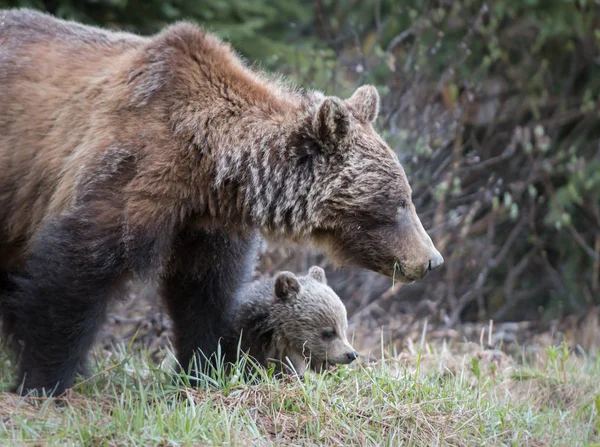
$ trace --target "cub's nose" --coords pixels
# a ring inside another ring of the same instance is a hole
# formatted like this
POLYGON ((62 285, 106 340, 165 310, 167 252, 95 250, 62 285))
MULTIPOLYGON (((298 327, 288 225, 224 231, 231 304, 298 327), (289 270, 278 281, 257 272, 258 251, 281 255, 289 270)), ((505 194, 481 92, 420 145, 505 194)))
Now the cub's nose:
POLYGON ((439 267, 444 263, 444 260, 441 254, 437 253, 436 255, 429 260, 429 264, 428 269, 430 271, 434 270, 439 267))
POLYGON ((350 362, 351 362, 357 359, 359 355, 357 351, 352 351, 354 352, 347 353, 347 357, 350 362))

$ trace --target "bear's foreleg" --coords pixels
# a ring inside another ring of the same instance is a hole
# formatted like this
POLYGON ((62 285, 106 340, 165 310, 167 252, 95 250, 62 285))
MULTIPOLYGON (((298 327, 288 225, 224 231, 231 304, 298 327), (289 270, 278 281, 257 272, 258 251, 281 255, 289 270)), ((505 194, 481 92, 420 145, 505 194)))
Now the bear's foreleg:
POLYGON ((14 277, 17 288, 7 299, 14 323, 12 327, 15 337, 22 345, 20 357, 16 390, 23 394, 34 391, 58 395, 72 385, 75 374, 84 369, 87 354, 104 319, 109 296, 114 293, 124 272, 125 262, 119 239, 121 233, 117 227, 119 219, 110 209, 97 206, 76 210, 48 221, 38 233, 29 251, 24 271, 14 277))
POLYGON ((2 336, 16 352, 18 355, 18 344, 14 341, 15 323, 15 319, 13 313, 8 305, 8 301, 15 289, 15 284, 12 280, 7 272, 0 270, 0 312, 2 320, 2 336))
MULTIPOLYGON (((168 274, 162 280, 161 293, 174 324, 175 343, 179 365, 193 377, 204 367, 208 358, 214 366, 215 356, 219 343, 230 334, 233 323, 230 311, 237 294, 250 278, 254 267, 257 253, 257 238, 253 235, 245 237, 227 235, 224 231, 190 231, 179 236, 172 257, 172 263, 167 270, 168 274)), ((235 361, 236 347, 224 344, 222 350, 225 360, 235 361)))

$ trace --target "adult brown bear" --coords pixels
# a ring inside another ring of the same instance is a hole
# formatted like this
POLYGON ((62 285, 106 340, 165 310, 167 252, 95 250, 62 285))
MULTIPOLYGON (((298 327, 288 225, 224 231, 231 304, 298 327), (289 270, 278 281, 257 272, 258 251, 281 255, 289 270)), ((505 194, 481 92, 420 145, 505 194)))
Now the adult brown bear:
POLYGON ((175 326, 179 362, 187 366, 196 352, 214 353, 220 335, 229 324, 226 311, 252 267, 257 235, 285 241, 309 240, 339 263, 359 265, 406 282, 420 279, 444 261, 421 225, 412 203, 410 186, 396 156, 371 127, 378 111, 378 94, 372 86, 361 87, 347 100, 291 89, 245 67, 229 46, 190 23, 178 23, 151 38, 106 31, 60 20, 28 10, 0 10, 0 279, 3 327, 21 348, 18 381, 19 391, 40 390, 61 392, 71 385, 103 319, 109 298, 118 295, 125 280, 133 275, 157 282, 175 326))

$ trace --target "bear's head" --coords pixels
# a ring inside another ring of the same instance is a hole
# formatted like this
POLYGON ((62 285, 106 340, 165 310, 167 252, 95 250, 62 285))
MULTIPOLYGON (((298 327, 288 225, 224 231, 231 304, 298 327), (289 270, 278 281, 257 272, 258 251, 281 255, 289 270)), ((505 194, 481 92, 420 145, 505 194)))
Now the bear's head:
POLYGON ((349 364, 359 356, 347 339, 347 317, 345 307, 338 296, 327 284, 324 271, 319 267, 312 267, 307 276, 298 277, 289 272, 280 272, 275 278, 273 316, 277 323, 277 342, 282 353, 292 359, 309 359, 311 369, 317 371, 332 365, 349 364))
POLYGON ((362 86, 346 101, 334 97, 312 96, 313 109, 291 148, 300 164, 311 164, 313 173, 308 205, 308 215, 314 216, 314 224, 310 234, 311 239, 339 265, 351 264, 367 268, 406 283, 421 279, 430 271, 442 265, 443 259, 422 225, 412 201, 412 191, 405 173, 396 155, 371 126, 378 114, 379 95, 373 86, 362 86))

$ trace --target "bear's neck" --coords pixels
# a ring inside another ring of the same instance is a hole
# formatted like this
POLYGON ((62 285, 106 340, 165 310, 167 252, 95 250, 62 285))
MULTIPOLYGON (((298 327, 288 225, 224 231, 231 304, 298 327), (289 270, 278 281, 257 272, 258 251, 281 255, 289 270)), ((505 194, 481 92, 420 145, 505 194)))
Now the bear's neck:
POLYGON ((261 296, 257 299, 250 298, 239 306, 235 312, 235 335, 229 343, 233 345, 238 343, 241 334, 241 347, 243 351, 251 355, 261 363, 266 366, 267 360, 275 358, 279 358, 287 345, 279 324, 273 311, 272 301, 261 296))
POLYGON ((225 109, 221 114, 200 119, 200 126, 194 133, 194 149, 198 154, 202 170, 211 181, 200 195, 196 209, 202 220, 214 224, 227 226, 239 229, 259 229, 264 236, 272 239, 297 240, 310 233, 319 219, 317 202, 324 199, 323 194, 316 194, 314 165, 308 157, 301 159, 292 149, 293 141, 302 131, 303 123, 310 122, 308 112, 300 108, 291 108, 285 111, 274 111, 271 115, 264 110, 250 108, 235 115, 225 109))

